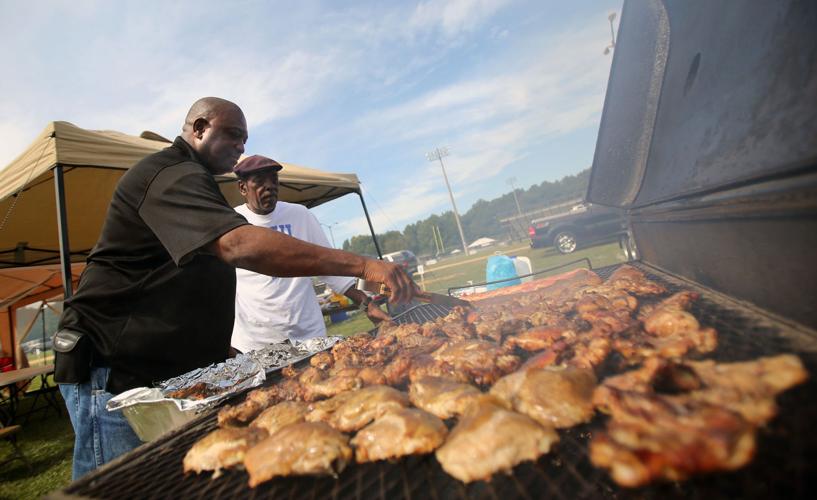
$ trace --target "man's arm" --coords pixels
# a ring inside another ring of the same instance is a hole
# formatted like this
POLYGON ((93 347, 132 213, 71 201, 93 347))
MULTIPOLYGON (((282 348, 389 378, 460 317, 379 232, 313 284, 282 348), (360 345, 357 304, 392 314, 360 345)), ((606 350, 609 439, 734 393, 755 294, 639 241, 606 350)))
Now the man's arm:
POLYGON ((205 248, 230 265, 270 276, 285 277, 331 275, 356 277, 385 284, 392 292, 391 301, 400 303, 409 301, 417 292, 417 287, 399 266, 379 260, 370 259, 348 252, 327 248, 300 240, 270 229, 251 225, 244 225, 229 231, 212 242, 205 248))

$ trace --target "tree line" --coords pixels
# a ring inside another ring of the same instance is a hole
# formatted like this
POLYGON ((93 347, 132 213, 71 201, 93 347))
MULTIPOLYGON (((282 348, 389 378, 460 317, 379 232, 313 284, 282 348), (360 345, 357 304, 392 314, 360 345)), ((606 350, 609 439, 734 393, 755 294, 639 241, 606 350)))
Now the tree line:
MULTIPOLYGON (((377 235, 381 250, 385 253, 408 249, 418 255, 434 256, 440 253, 447 253, 456 248, 462 248, 453 211, 447 211, 407 225, 402 231, 392 230, 377 235)), ((512 191, 497 198, 487 201, 480 198, 461 218, 466 241, 470 243, 479 238, 486 237, 497 239, 508 239, 508 227, 500 223, 500 220, 518 214, 512 191)), ((553 182, 545 181, 525 189, 517 189, 517 196, 522 213, 532 211, 577 198, 583 198, 586 193, 591 169, 586 169, 574 175, 569 175, 553 182)), ((370 234, 353 236, 343 242, 343 250, 365 255, 376 256, 376 250, 370 234)))

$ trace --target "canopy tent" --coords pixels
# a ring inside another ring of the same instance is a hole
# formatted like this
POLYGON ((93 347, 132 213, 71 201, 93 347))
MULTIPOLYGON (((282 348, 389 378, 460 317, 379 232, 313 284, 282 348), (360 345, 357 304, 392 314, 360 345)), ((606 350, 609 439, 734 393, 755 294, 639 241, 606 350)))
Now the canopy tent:
MULTIPOLYGON (((112 131, 90 131, 59 121, 50 123, 24 153, 0 172, 0 267, 23 266, 58 262, 60 243, 59 233, 60 223, 55 191, 59 191, 59 176, 63 177, 67 240, 70 245, 66 250, 72 261, 82 261, 96 242, 116 183, 128 168, 144 157, 168 146, 168 141, 155 134, 147 132, 138 137, 112 131)), ((281 200, 302 204, 310 208, 350 193, 362 194, 357 175, 332 173, 283 162, 284 168, 279 175, 281 184, 279 195, 281 200)), ((227 200, 235 206, 241 202, 234 176, 230 174, 217 179, 227 200)))
MULTIPOLYGON (((59 272, 58 280, 69 296, 78 275, 70 266, 70 262, 83 262, 97 240, 116 184, 125 171, 144 157, 167 147, 170 141, 152 132, 144 132, 138 137, 119 132, 86 130, 64 121, 50 122, 26 150, 0 173, 0 269, 58 264, 42 268, 59 272)), ((350 193, 356 193, 360 198, 371 232, 375 235, 356 175, 333 173, 282 162, 284 168, 279 175, 280 183, 279 196, 281 200, 314 207, 350 193)), ((230 174, 216 178, 228 202, 234 206, 242 202, 234 176, 230 174)), ((27 295, 17 296, 17 302, 3 300, 0 309, 10 316, 0 320, 13 325, 13 310, 27 295)), ((7 275, 0 273, 0 288, 6 287, 7 275)), ((60 295, 59 284, 52 295, 60 295)), ((375 237, 378 254, 381 250, 375 237)))
MULTIPOLYGON (((15 313, 17 309, 33 303, 51 299, 61 299, 63 292, 63 286, 61 274, 61 267, 58 263, 50 265, 8 268, 0 269, 0 354, 14 358, 16 362, 20 363, 19 345, 28 330, 18 334, 15 313)), ((71 271, 74 286, 81 272, 85 268, 85 263, 73 263, 71 271)))

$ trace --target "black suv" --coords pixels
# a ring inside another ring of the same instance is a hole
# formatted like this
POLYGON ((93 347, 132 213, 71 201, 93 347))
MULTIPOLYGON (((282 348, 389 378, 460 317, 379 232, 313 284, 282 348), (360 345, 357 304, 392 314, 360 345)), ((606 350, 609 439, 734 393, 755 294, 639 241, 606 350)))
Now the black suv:
POLYGON ((529 234, 531 241, 531 247, 538 248, 553 246, 561 253, 566 254, 571 253, 581 246, 585 246, 590 242, 612 241, 625 232, 625 218, 622 210, 587 203, 583 203, 573 207, 569 212, 533 220, 529 229, 529 234))

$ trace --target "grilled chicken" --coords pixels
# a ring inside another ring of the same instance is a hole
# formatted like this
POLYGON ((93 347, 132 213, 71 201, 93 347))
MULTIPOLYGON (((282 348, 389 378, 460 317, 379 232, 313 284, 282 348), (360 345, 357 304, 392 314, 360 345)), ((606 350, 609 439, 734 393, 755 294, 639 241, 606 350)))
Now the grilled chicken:
POLYGON ((499 377, 516 369, 519 364, 519 358, 513 355, 504 353, 501 347, 496 343, 480 340, 471 339, 454 342, 442 347, 431 355, 436 361, 448 364, 458 371, 468 374, 477 384, 488 385, 496 381, 499 377))
POLYGON ((244 402, 235 406, 227 405, 218 412, 218 423, 220 427, 241 426, 246 426, 264 410, 282 401, 303 400, 303 389, 298 380, 291 378, 286 378, 271 386, 254 390, 249 392, 244 402))
POLYGON ((254 487, 277 476, 302 475, 337 475, 352 458, 352 451, 348 444, 348 437, 322 422, 303 422, 287 426, 262 441, 247 452, 244 458, 244 464, 249 476, 249 486, 254 487))
POLYGON ((184 457, 183 461, 184 473, 191 472, 215 471, 214 477, 220 475, 221 469, 229 468, 241 464, 248 449, 267 437, 267 433, 264 429, 243 427, 244 428, 224 428, 215 430, 194 444, 184 457))
POLYGON ((303 399, 306 401, 313 401, 334 396, 347 391, 358 389, 363 386, 363 380, 356 375, 337 375, 324 379, 315 381, 310 383, 302 384, 303 390, 303 399))
POLYGON ((473 379, 470 373, 459 369, 446 362, 437 360, 430 355, 420 355, 412 358, 410 362, 409 375, 409 379, 413 382, 425 377, 429 376, 449 379, 453 381, 464 383, 470 383, 473 379))
POLYGON ((724 408, 689 399, 671 399, 649 394, 628 392, 612 389, 608 396, 615 401, 613 418, 608 424, 606 431, 595 434, 590 446, 590 458, 595 465, 609 469, 613 479, 620 485, 630 487, 641 486, 655 479, 682 480, 693 474, 724 470, 734 470, 748 463, 755 453, 755 431, 753 426, 738 414, 724 408))
POLYGON ((628 265, 622 265, 612 273, 610 277, 606 280, 605 284, 628 292, 638 296, 659 295, 666 293, 666 289, 662 286, 648 279, 640 270, 628 265))
POLYGON ((542 455, 548 453, 552 445, 558 441, 558 434, 550 427, 543 427, 529 417, 503 408, 502 403, 487 398, 470 407, 467 413, 452 430, 443 446, 437 449, 436 456, 442 467, 447 473, 465 483, 477 480, 488 480, 495 472, 508 471, 521 462, 536 460, 542 455))
POLYGON ((713 361, 690 361, 679 363, 659 358, 648 359, 643 368, 606 379, 594 392, 594 403, 604 411, 615 413, 615 399, 611 395, 611 390, 627 391, 648 394, 658 394, 665 398, 676 399, 688 399, 721 406, 739 414, 748 421, 756 425, 764 424, 776 415, 777 410, 774 398, 779 393, 805 381, 808 374, 797 356, 788 354, 735 363, 717 363, 713 361))
POLYGON ((702 328, 696 318, 687 310, 694 301, 698 299, 698 294, 693 292, 680 292, 664 300, 655 306, 643 309, 639 316, 643 324, 643 329, 615 341, 615 347, 624 357, 633 361, 648 357, 658 356, 668 358, 679 358, 692 350, 702 353, 712 352, 717 347, 717 332, 712 328, 702 328))
POLYGON ((501 378, 490 390, 490 394, 506 402, 511 408, 532 418, 543 425, 559 428, 571 427, 590 420, 594 412, 592 398, 596 382, 593 370, 573 367, 559 368, 521 370, 501 378))
POLYGON ((442 419, 447 419, 464 413, 467 407, 485 395, 480 390, 469 384, 462 383, 446 378, 427 376, 413 381, 409 388, 409 397, 412 404, 442 419))
POLYGON ((284 401, 265 410, 250 423, 250 427, 265 429, 269 435, 288 425, 304 421, 307 410, 307 405, 302 402, 298 402, 284 401))
POLYGON ((406 394, 390 387, 381 385, 375 385, 352 391, 342 393, 329 400, 315 403, 309 406, 310 413, 306 417, 306 421, 323 421, 342 432, 350 432, 358 430, 372 421, 390 411, 409 406, 409 399, 406 394))
POLYGON ((677 363, 660 358, 649 358, 643 368, 609 378, 594 391, 594 404, 612 416, 605 433, 597 434, 591 445, 591 458, 595 464, 610 469, 615 481, 625 486, 638 486, 655 479, 680 480, 694 473, 721 470, 733 470, 746 464, 753 457, 756 427, 769 421, 776 414, 775 395, 805 380, 807 375, 799 359, 792 355, 781 355, 747 362, 719 364, 711 361, 677 363))
POLYGON ((448 430, 438 417, 418 409, 397 409, 378 418, 372 423, 360 430, 351 442, 355 449, 355 454, 357 462, 367 462, 400 457, 415 454, 423 454, 432 452, 444 442, 448 430))
POLYGON ((508 337, 505 341, 504 347, 508 350, 518 347, 526 351, 540 351, 551 347, 559 340, 575 338, 577 334, 574 329, 565 324, 562 326, 539 326, 525 330, 516 335, 508 337))

